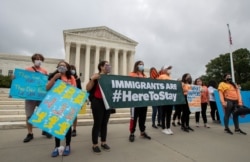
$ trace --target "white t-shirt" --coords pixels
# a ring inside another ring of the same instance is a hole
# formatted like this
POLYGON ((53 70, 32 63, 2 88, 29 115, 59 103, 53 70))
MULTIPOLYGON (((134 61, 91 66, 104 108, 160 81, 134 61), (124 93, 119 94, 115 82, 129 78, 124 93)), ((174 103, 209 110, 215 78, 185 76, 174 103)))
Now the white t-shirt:
POLYGON ((216 90, 214 87, 210 86, 208 87, 209 97, 210 102, 211 101, 215 101, 214 92, 214 90, 216 90))

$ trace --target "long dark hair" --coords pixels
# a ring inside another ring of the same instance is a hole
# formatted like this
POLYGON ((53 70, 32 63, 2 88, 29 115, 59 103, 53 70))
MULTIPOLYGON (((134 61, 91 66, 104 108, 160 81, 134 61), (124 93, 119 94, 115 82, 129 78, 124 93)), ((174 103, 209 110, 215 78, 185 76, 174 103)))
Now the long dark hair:
POLYGON ((232 81, 228 82, 226 80, 226 76, 228 75, 232 75, 229 73, 227 73, 223 75, 223 81, 227 83, 231 83, 229 84, 233 85, 233 86, 236 90, 237 88, 236 84, 232 81))
POLYGON ((75 74, 71 74, 75 77, 76 80, 78 78, 77 71, 76 72, 76 67, 74 65, 70 65, 70 70, 75 70, 75 74))
POLYGON ((186 83, 191 84, 192 82, 192 78, 190 74, 189 73, 185 73, 184 75, 183 73, 182 80, 180 80, 184 83, 186 83), (190 76, 190 81, 187 81, 186 78, 189 74, 190 76))
POLYGON ((107 63, 109 62, 107 61, 101 61, 100 63, 99 61, 98 68, 99 73, 101 73, 101 67, 102 67, 107 63))
POLYGON ((217 89, 217 85, 216 81, 212 80, 210 80, 208 84, 208 88, 210 86, 216 89, 217 89))
MULTIPOLYGON (((133 72, 136 73, 138 72, 138 65, 141 63, 145 64, 142 62, 144 61, 138 60, 140 61, 136 61, 134 65, 133 72)), ((145 70, 141 71, 142 75, 145 76, 144 71, 145 70)))

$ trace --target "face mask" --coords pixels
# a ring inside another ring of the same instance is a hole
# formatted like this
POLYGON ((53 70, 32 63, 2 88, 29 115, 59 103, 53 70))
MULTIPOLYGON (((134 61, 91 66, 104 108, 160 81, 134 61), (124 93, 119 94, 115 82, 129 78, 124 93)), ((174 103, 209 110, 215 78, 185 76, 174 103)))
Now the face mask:
POLYGON ((226 81, 231 82, 232 82, 232 78, 227 78, 226 81))
POLYGON ((75 70, 71 70, 71 74, 74 75, 75 75, 76 71, 75 73, 75 70))
POLYGON ((42 63, 42 61, 40 60, 35 60, 34 63, 34 65, 40 67, 42 63))
POLYGON ((139 71, 143 71, 144 69, 144 65, 138 65, 138 69, 139 71))
POLYGON ((186 80, 190 85, 192 81, 192 79, 191 78, 187 78, 186 80))
POLYGON ((65 73, 67 70, 68 69, 64 66, 59 66, 57 69, 59 73, 65 73))
POLYGON ((105 65, 105 71, 108 73, 112 72, 111 71, 111 66, 109 65, 105 65))

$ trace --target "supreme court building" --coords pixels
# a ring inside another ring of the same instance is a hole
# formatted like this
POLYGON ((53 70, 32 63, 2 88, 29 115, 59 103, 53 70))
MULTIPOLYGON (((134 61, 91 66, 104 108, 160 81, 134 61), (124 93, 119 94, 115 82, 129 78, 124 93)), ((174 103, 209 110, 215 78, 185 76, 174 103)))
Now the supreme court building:
POLYGON ((99 62, 104 60, 109 61, 112 67, 111 74, 122 75, 127 75, 133 68, 134 62, 135 48, 138 43, 131 39, 105 26, 99 27, 87 28, 68 30, 63 30, 65 49, 65 60, 71 64, 74 64, 81 77, 82 81, 87 82, 92 74, 98 71, 97 67, 99 62))
MULTIPOLYGON (((111 74, 124 75, 128 75, 129 72, 132 71, 134 63, 135 47, 137 46, 137 42, 119 33, 105 26, 98 27, 94 27, 77 29, 64 30, 63 32, 65 52, 65 61, 76 66, 76 69, 84 87, 92 74, 98 71, 97 67, 99 62, 104 60, 109 61, 112 67, 111 74)), ((11 75, 15 68, 25 68, 32 65, 31 60, 31 56, 27 56, 7 54, 0 54, 0 75, 11 75)), ((50 58, 46 57, 44 62, 42 66, 47 69, 49 73, 54 71, 58 63, 62 59, 54 58, 50 58)))

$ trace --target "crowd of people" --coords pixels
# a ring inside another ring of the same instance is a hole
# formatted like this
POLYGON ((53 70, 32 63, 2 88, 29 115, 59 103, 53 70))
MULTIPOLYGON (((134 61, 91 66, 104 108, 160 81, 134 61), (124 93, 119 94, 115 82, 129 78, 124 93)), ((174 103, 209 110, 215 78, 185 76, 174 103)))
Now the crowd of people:
MULTIPOLYGON (((190 125, 190 117, 191 111, 187 100, 187 96, 192 84, 200 86, 201 100, 201 111, 195 112, 195 118, 196 128, 200 127, 200 115, 202 118, 204 127, 209 128, 207 117, 207 108, 209 104, 211 109, 210 114, 213 122, 218 124, 222 120, 224 120, 225 126, 225 132, 229 134, 233 134, 228 125, 230 115, 233 115, 233 119, 235 127, 235 133, 238 133, 246 135, 246 133, 239 128, 239 124, 238 117, 243 113, 235 113, 238 106, 243 106, 239 89, 236 84, 232 82, 230 74, 226 74, 218 87, 215 81, 211 80, 207 86, 202 82, 201 78, 197 78, 193 83, 190 73, 186 73, 177 81, 181 82, 183 92, 185 99, 185 104, 175 105, 164 105, 152 106, 152 127, 156 129, 160 128, 164 134, 173 135, 174 133, 171 128, 171 126, 175 127, 180 126, 180 129, 185 132, 193 132, 194 130, 190 125), (220 100, 225 113, 224 119, 220 119, 219 113, 216 105, 214 93, 217 89, 219 92, 220 100)), ((106 110, 101 90, 98 83, 98 79, 103 75, 108 75, 111 71, 111 66, 108 61, 102 61, 97 65, 98 73, 94 73, 90 78, 86 86, 86 89, 90 94, 91 109, 93 117, 92 138, 92 151, 97 154, 101 154, 101 149, 105 151, 110 151, 111 147, 107 143, 107 138, 108 124, 111 111, 106 110), (100 137, 100 145, 97 143, 100 137)), ((57 79, 60 79, 66 83, 81 89, 81 81, 77 74, 76 67, 64 61, 60 61, 57 66, 55 71, 48 76, 48 82, 46 86, 46 90, 50 90, 57 79)), ((139 127, 141 137, 150 140, 151 138, 145 128, 148 106, 143 107, 133 107, 130 109, 131 117, 129 124, 129 141, 134 143, 137 123, 139 127)), ((38 101, 25 100, 25 109, 27 120, 27 127, 28 133, 23 142, 27 143, 33 139, 32 125, 28 121, 35 109, 41 102, 38 101)), ((31 58, 33 65, 25 69, 26 70, 48 75, 47 70, 42 67, 42 64, 45 59, 42 54, 34 54, 31 58)), ((77 135, 76 127, 77 125, 77 117, 65 135, 66 145, 63 154, 65 156, 70 155, 71 149, 71 137, 77 135)), ((147 78, 144 72, 144 61, 137 61, 134 65, 133 71, 127 75, 131 77, 147 78)), ((153 79, 164 80, 172 80, 171 75, 172 66, 163 66, 157 75, 153 79)), ((55 137, 55 146, 51 154, 52 157, 56 157, 59 155, 60 139, 55 137)), ((48 133, 43 131, 42 134, 49 138, 53 137, 48 133)), ((249 112, 244 111, 244 114, 248 114, 249 112)), ((150 71, 156 69, 151 67, 150 71)))

